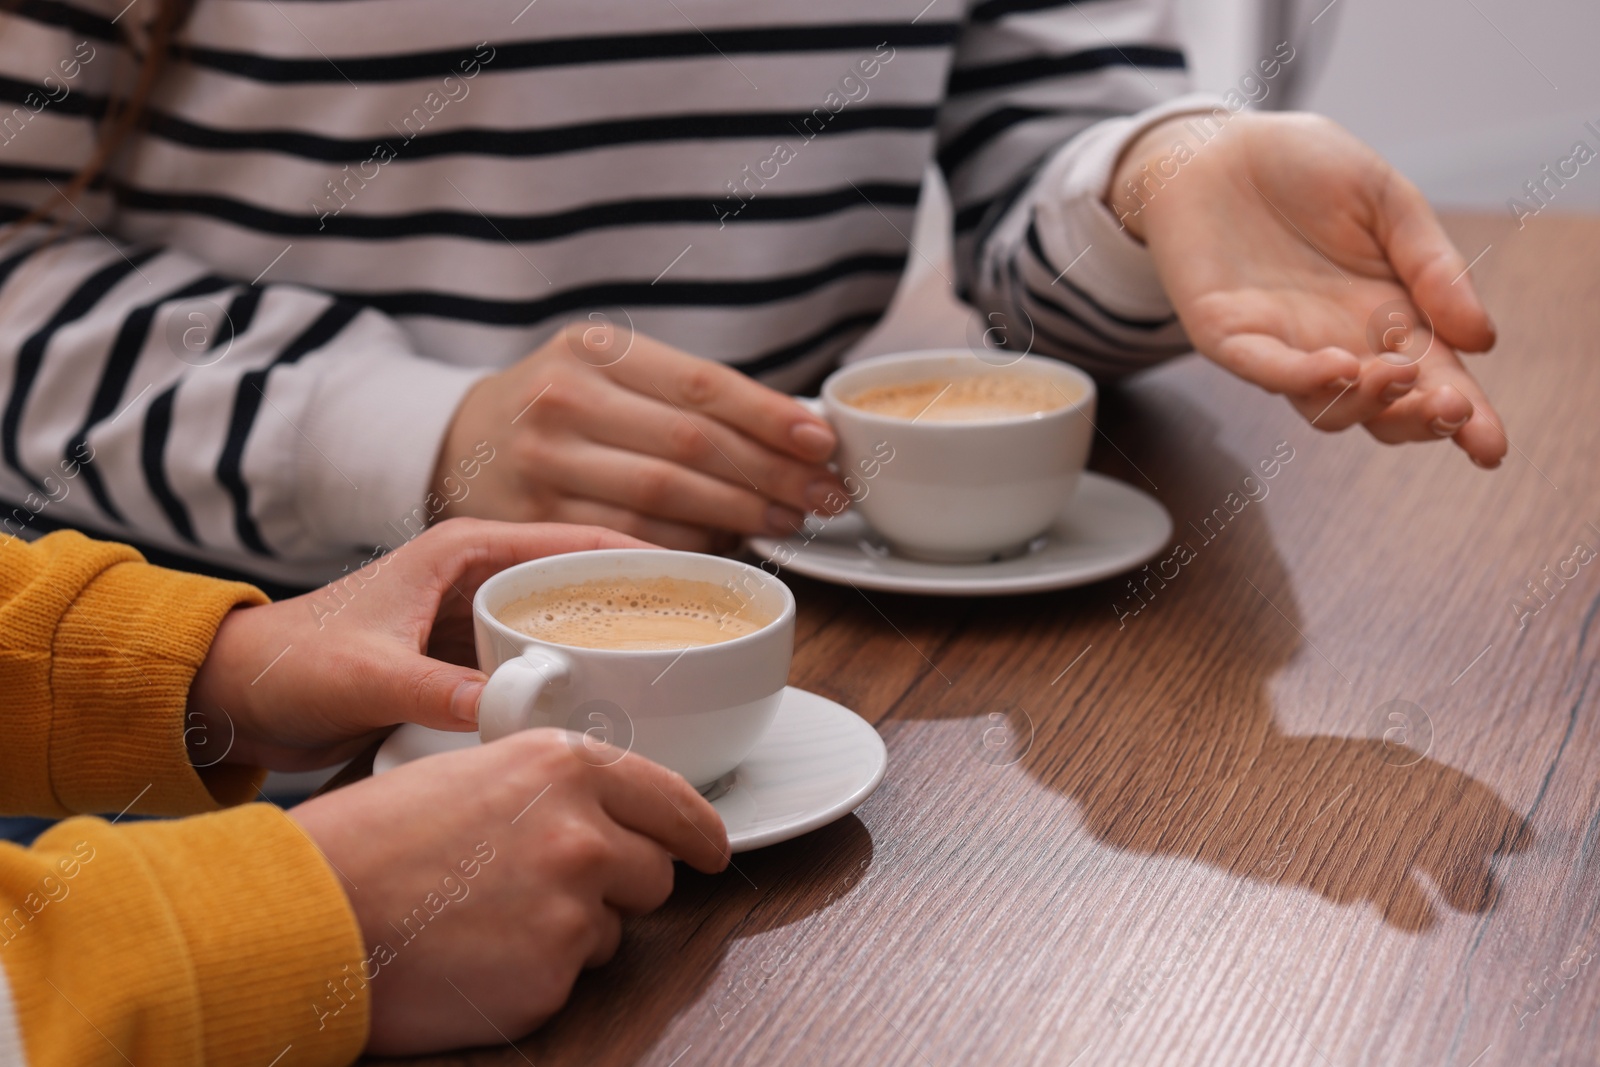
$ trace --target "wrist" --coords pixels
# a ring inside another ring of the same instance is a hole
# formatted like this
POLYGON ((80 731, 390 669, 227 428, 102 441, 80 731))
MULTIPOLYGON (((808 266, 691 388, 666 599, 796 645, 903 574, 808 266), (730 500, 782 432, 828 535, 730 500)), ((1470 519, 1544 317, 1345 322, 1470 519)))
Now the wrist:
POLYGON ((1103 200, 1133 237, 1142 242, 1146 240, 1151 210, 1161 199, 1161 193, 1207 142, 1202 131, 1197 131, 1194 114, 1187 113, 1167 118, 1152 125, 1128 142, 1113 168, 1111 178, 1103 200))
POLYGON ((245 634, 250 608, 235 608, 223 618, 205 658, 193 679, 188 694, 184 724, 184 741, 192 767, 202 769, 224 763, 253 763, 251 742, 242 729, 250 714, 247 696, 250 686, 240 677, 246 668, 240 654, 251 643, 245 634))
POLYGON ((303 406, 303 419, 291 410, 302 433, 290 432, 284 451, 293 450, 290 470, 279 486, 303 531, 302 540, 278 545, 286 556, 326 557, 369 546, 393 546, 425 529, 429 518, 425 501, 439 448, 464 394, 487 373, 481 369, 457 366, 392 347, 390 342, 403 340, 386 335, 369 337, 370 344, 340 350, 337 358, 319 365, 314 392, 303 406))
MULTIPOLYGON (((473 458, 475 446, 481 451, 486 442, 474 439, 474 428, 486 421, 477 413, 492 393, 497 376, 480 380, 468 390, 454 412, 440 443, 428 484, 428 495, 424 503, 429 512, 430 525, 467 514, 461 507, 458 472, 473 458)), ((493 454, 492 446, 487 450, 493 454)))

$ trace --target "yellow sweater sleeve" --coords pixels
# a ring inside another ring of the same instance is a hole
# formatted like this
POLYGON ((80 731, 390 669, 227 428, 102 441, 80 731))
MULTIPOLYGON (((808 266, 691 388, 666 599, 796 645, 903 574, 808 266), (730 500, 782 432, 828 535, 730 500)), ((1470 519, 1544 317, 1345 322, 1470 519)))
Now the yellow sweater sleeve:
POLYGON ((29 1067, 98 1064, 343 1064, 354 1058, 365 1043, 368 1013, 362 936, 334 872, 295 822, 270 804, 214 809, 253 797, 260 777, 249 769, 219 767, 198 775, 188 761, 183 735, 187 690, 223 616, 235 607, 265 601, 253 588, 147 566, 134 550, 63 532, 31 544, 0 538, 0 777, 0 812, 57 815, 79 812, 207 813, 180 820, 116 826, 97 818, 73 818, 52 828, 30 849, 0 844, 0 1063, 20 1056, 29 1067))
POLYGON ((183 737, 187 692, 223 617, 236 606, 266 602, 255 588, 149 566, 134 549, 63 531, 30 544, 8 536, 0 538, 0 689, 7 697, 0 714, 0 814, 58 816, 79 813, 189 814, 251 799, 261 778, 250 769, 223 764, 198 774, 190 765, 183 737))

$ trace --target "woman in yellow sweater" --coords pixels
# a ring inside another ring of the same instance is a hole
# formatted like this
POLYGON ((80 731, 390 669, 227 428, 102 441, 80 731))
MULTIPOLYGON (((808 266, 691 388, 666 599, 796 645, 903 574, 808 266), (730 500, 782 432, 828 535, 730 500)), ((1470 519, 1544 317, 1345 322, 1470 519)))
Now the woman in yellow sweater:
POLYGON ((379 729, 407 720, 445 729, 472 730, 484 677, 472 667, 470 598, 483 579, 513 563, 550 554, 640 543, 598 528, 453 520, 431 529, 352 580, 272 605, 255 588, 150 567, 132 549, 61 532, 31 544, 5 537, 0 552, 0 814, 116 813, 117 818, 70 817, 27 848, 0 844, 0 1064, 344 1064, 363 1051, 410 1053, 522 1035, 562 1005, 580 969, 607 960, 619 943, 621 918, 657 907, 671 891, 673 856, 709 872, 727 864, 726 834, 716 813, 681 777, 631 754, 604 768, 579 759, 559 732, 539 731, 414 763, 284 811, 257 800, 264 770, 327 766, 367 744, 379 729), (126 812, 191 816, 177 820, 115 825, 126 812))

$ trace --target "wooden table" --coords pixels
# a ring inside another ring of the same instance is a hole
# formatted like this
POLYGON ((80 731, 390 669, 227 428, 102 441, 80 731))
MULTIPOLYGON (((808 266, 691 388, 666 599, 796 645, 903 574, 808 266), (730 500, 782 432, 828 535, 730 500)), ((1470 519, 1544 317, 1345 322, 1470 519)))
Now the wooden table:
POLYGON ((791 579, 801 607, 793 682, 849 705, 878 727, 891 754, 887 781, 855 815, 802 839, 743 856, 717 878, 683 871, 669 904, 631 927, 615 962, 582 977, 565 1012, 520 1044, 434 1059, 435 1064, 857 1064, 1426 1065, 1575 1064, 1600 1062, 1600 917, 1600 632, 1600 566, 1576 561, 1600 546, 1600 220, 1539 218, 1520 233, 1498 216, 1451 219, 1451 228, 1473 271, 1503 337, 1496 354, 1473 363, 1505 418, 1514 446, 1502 469, 1486 474, 1446 444, 1382 448, 1359 432, 1321 436, 1287 408, 1191 357, 1106 396, 1094 467, 1155 492, 1193 556, 1132 594, 1126 578, 1054 594, 976 601, 905 598, 791 579), (1291 451, 1272 480, 1243 484, 1260 462, 1291 451))

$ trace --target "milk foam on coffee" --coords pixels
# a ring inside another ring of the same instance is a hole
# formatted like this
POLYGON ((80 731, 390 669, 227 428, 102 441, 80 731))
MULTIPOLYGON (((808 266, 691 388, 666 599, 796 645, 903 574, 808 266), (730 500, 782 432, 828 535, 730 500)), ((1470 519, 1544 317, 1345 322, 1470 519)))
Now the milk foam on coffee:
POLYGON ((873 386, 843 399, 846 404, 871 413, 926 422, 960 422, 1024 416, 1052 411, 1077 402, 1076 390, 1039 375, 995 373, 955 379, 926 379, 873 386))
POLYGON ((511 604, 497 615, 503 623, 533 638, 557 644, 598 649, 639 650, 679 649, 718 643, 754 633, 772 620, 757 617, 749 602, 726 587, 707 582, 668 577, 599 579, 540 591, 511 604))

